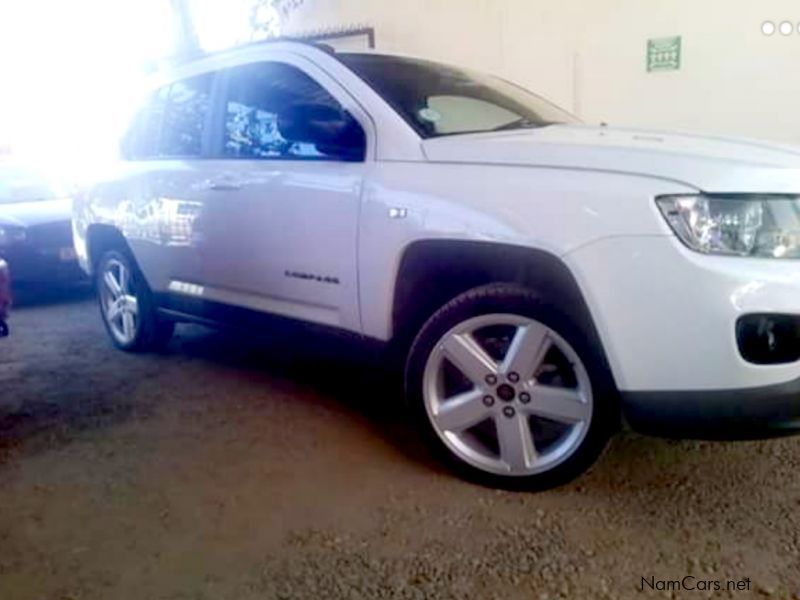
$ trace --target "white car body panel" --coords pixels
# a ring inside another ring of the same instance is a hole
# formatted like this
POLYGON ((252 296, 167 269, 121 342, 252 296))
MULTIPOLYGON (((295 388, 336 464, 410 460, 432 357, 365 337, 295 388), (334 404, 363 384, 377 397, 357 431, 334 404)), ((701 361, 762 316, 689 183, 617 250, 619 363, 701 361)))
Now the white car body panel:
POLYGON ((737 352, 734 327, 737 317, 748 312, 800 312, 800 269, 794 261, 710 257, 691 252, 679 243, 655 205, 657 195, 705 192, 800 194, 800 148, 754 141, 585 126, 551 126, 533 130, 461 135, 423 141, 373 90, 334 57, 311 47, 281 43, 255 46, 198 61, 161 79, 155 85, 209 71, 264 60, 290 62, 316 78, 354 115, 367 133, 368 151, 365 163, 204 160, 182 161, 155 160, 126 165, 75 203, 76 250, 85 268, 91 271, 86 228, 102 222, 123 231, 154 290, 194 296, 335 326, 381 340, 391 340, 395 283, 404 251, 418 240, 464 240, 498 243, 544 251, 567 264, 587 302, 619 390, 691 390, 745 388, 786 382, 800 377, 799 363, 765 366, 746 363, 737 352), (336 286, 286 275, 311 273, 337 279, 336 286), (229 190, 211 190, 214 185, 230 186, 229 190))
POLYGON ((673 236, 653 201, 655 193, 693 193, 692 189, 678 184, 610 173, 586 172, 579 178, 568 179, 560 169, 444 164, 382 164, 376 166, 376 175, 366 186, 363 204, 359 247, 364 333, 382 339, 391 337, 391 314, 395 280, 404 249, 416 241, 439 239, 482 241, 537 248, 560 257, 582 246, 607 237, 634 236, 673 236), (392 207, 407 209, 407 218, 398 220, 390 219, 389 212, 392 207))
POLYGON ((692 252, 670 237, 603 238, 564 257, 566 262, 579 281, 597 324, 619 388, 626 391, 647 390, 716 390, 754 388, 782 383, 800 377, 800 367, 797 363, 757 365, 746 362, 739 353, 735 336, 736 319, 743 314, 769 312, 800 314, 800 270, 796 262, 753 258, 732 260, 728 257, 705 256, 692 252))
POLYGON ((552 167, 574 170, 594 170, 642 175, 680 182, 710 193, 797 193, 800 180, 800 148, 741 139, 574 125, 560 125, 531 130, 446 137, 424 141, 425 155, 432 161, 480 164, 498 164, 552 167))
POLYGON ((364 165, 352 163, 281 161, 213 161, 206 161, 196 183, 200 190, 196 234, 185 272, 173 274, 172 279, 205 285, 207 299, 221 299, 250 308, 272 307, 272 312, 356 331, 360 331, 356 245, 364 165), (310 274, 328 276, 337 281, 324 284, 304 277, 310 274), (261 304, 253 298, 263 296, 261 304))

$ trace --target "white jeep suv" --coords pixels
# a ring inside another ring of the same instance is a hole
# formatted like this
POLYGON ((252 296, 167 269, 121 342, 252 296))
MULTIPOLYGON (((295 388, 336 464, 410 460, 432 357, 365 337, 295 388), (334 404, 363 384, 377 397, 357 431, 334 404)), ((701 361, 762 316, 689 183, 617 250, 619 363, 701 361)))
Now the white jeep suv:
POLYGON ((755 141, 586 126, 541 98, 504 80, 423 60, 378 54, 342 53, 297 42, 271 42, 211 55, 163 74, 125 136, 118 170, 75 200, 75 246, 84 270, 96 277, 102 316, 114 345, 136 352, 167 342, 177 321, 246 323, 263 312, 325 325, 404 349, 407 400, 432 448, 462 475, 495 486, 540 489, 565 482, 591 466, 620 422, 645 433, 684 437, 749 438, 795 431, 800 425, 800 165, 800 149, 755 141))

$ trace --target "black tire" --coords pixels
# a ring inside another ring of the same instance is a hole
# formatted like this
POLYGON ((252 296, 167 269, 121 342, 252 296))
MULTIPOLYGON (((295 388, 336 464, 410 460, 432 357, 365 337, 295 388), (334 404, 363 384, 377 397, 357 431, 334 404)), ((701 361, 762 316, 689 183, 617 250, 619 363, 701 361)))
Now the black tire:
POLYGON ((577 323, 556 306, 532 290, 513 284, 492 284, 467 291, 455 298, 433 314, 421 329, 410 350, 406 364, 405 376, 406 394, 414 420, 434 454, 460 476, 472 482, 492 487, 515 490, 543 490, 567 483, 591 467, 604 450, 611 435, 619 428, 620 418, 618 395, 606 361, 593 332, 577 323), (445 445, 433 425, 426 409, 423 394, 423 377, 428 358, 444 335, 459 324, 474 317, 497 313, 517 315, 534 319, 550 328, 564 339, 577 353, 589 378, 594 406, 585 437, 569 457, 550 469, 533 475, 501 475, 479 468, 466 462, 445 445))
POLYGON ((175 326, 174 322, 162 319, 158 316, 152 292, 134 259, 126 251, 110 250, 103 254, 97 265, 95 281, 99 308, 108 335, 115 347, 126 352, 136 353, 161 350, 168 344, 173 335, 175 326), (136 299, 138 311, 135 327, 135 333, 132 339, 126 342, 121 341, 113 332, 103 305, 104 299, 103 293, 104 277, 108 267, 112 262, 121 263, 127 268, 130 274, 130 292, 136 299))

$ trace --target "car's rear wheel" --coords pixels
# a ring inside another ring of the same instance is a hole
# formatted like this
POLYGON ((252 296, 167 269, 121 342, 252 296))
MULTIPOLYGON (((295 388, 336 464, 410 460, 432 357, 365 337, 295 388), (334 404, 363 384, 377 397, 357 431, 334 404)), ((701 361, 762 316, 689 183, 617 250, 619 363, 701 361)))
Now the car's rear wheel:
POLYGON ((497 487, 543 489, 564 483, 589 468, 602 451, 617 422, 612 384, 603 360, 581 329, 531 290, 502 283, 472 290, 451 301, 430 318, 413 344, 407 367, 407 391, 421 425, 437 454, 467 478, 497 487))
POLYGON ((157 315, 150 290, 134 261, 125 253, 114 250, 105 253, 98 264, 96 284, 101 313, 108 333, 115 346, 125 351, 136 352, 160 349, 168 343, 174 331, 174 323, 162 320, 157 315))

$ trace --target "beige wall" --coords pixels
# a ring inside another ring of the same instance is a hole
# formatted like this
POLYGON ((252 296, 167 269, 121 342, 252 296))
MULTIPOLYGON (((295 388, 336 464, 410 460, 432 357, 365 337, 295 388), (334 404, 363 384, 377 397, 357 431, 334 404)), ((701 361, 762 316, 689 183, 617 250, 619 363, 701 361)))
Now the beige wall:
POLYGON ((285 25, 285 33, 289 34, 322 28, 362 24, 375 26, 378 50, 410 53, 495 72, 541 93, 589 121, 736 134, 800 142, 800 0, 307 0, 285 25), (647 38, 681 35, 683 39, 683 65, 679 72, 647 73, 644 65, 647 38), (794 22, 796 31, 790 36, 763 36, 760 25, 766 20, 794 22))

